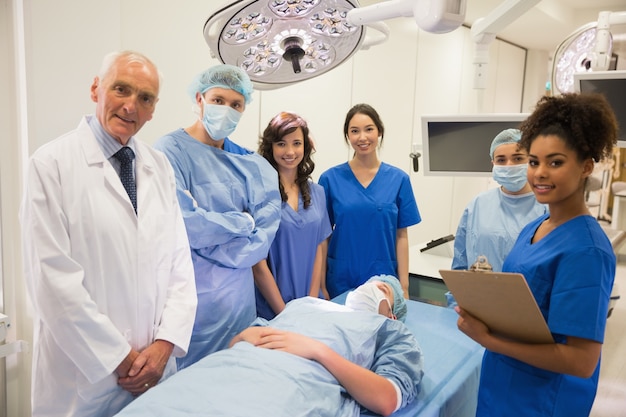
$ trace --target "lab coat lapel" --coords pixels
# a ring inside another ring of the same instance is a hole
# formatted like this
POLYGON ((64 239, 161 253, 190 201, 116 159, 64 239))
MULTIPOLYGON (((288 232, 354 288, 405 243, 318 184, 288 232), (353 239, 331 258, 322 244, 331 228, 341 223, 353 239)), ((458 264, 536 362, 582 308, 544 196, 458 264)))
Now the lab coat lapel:
POLYGON ((136 168, 135 172, 136 176, 137 192, 137 204, 138 216, 141 212, 143 206, 144 208, 149 204, 151 193, 150 187, 156 183, 150 179, 155 174, 154 167, 154 161, 151 154, 149 152, 145 152, 144 146, 148 146, 140 142, 136 138, 135 143, 135 148, 137 152, 136 161, 136 168))

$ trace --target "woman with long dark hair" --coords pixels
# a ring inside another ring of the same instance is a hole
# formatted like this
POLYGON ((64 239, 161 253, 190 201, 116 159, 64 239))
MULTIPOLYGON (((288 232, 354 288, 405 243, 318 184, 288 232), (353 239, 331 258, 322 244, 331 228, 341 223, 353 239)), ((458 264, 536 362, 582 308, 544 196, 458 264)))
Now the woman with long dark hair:
POLYGON ((280 192, 282 197, 281 220, 278 231, 269 251, 268 257, 253 267, 254 278, 257 288, 257 314, 269 320, 283 310, 286 303, 293 299, 308 296, 321 297, 320 286, 325 269, 326 249, 326 239, 331 233, 326 206, 325 196, 322 187, 312 182, 310 177, 315 165, 311 157, 314 150, 306 121, 298 115, 288 112, 282 112, 272 118, 261 137, 258 151, 278 171, 280 192))

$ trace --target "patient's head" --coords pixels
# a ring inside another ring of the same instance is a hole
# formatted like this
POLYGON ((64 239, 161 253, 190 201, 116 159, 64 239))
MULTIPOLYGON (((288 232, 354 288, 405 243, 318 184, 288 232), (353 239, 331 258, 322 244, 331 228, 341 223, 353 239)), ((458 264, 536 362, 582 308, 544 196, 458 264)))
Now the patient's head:
POLYGON ((372 277, 365 283, 348 293, 346 300, 345 305, 355 310, 376 312, 390 318, 397 319, 404 322, 406 317, 407 309, 406 303, 400 283, 396 277, 388 275, 378 275, 372 277))

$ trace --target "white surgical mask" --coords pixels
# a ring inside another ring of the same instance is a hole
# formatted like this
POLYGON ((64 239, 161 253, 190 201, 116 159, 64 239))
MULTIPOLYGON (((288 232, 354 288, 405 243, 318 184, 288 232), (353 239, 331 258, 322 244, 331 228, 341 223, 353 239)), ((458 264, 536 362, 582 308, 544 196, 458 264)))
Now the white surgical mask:
POLYGON ((242 113, 229 106, 212 104, 207 104, 202 97, 202 100, 204 104, 202 122, 207 132, 212 139, 217 140, 224 139, 234 132, 241 117, 242 113))
POLYGON ((518 192, 527 184, 527 172, 528 164, 519 164, 517 165, 494 165, 492 171, 493 179, 499 184, 507 190, 513 192, 518 192))
MULTIPOLYGON (((369 311, 378 314, 380 310, 380 304, 385 301, 389 307, 389 311, 392 311, 391 305, 388 299, 380 288, 378 288, 377 283, 370 282, 362 285, 347 294, 345 305, 353 310, 362 311, 369 311)), ((392 313, 392 318, 395 318, 392 313)))

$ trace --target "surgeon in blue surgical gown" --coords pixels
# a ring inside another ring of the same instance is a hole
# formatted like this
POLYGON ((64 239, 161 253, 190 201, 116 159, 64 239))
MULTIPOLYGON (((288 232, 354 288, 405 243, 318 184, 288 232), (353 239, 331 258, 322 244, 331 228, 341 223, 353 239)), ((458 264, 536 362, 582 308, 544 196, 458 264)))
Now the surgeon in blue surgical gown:
POLYGON ((520 146, 521 132, 517 129, 506 129, 497 134, 491 143, 489 155, 493 165, 492 174, 493 178, 500 186, 483 192, 474 198, 466 207, 458 225, 454 242, 454 254, 452 269, 469 269, 479 256, 485 255, 494 271, 501 272, 504 260, 510 251, 522 228, 531 221, 539 217, 547 212, 547 206, 537 201, 527 180, 528 152, 520 146))
POLYGON ((187 356, 177 360, 179 370, 186 367, 208 354, 227 347, 230 340, 256 318, 255 290, 252 272, 252 266, 266 257, 279 225, 281 200, 276 172, 264 158, 235 144, 228 137, 235 129, 253 90, 249 76, 240 68, 228 65, 217 65, 199 74, 189 88, 189 94, 199 109, 198 119, 193 125, 173 131, 158 140, 153 146, 166 154, 175 171, 178 195, 192 252, 198 296, 198 305, 191 342, 187 356))

